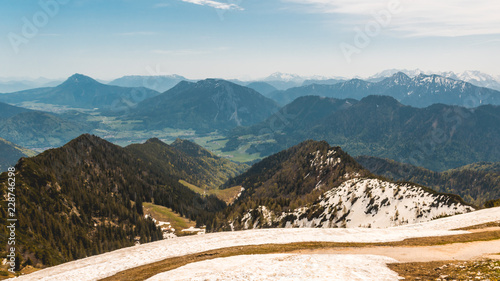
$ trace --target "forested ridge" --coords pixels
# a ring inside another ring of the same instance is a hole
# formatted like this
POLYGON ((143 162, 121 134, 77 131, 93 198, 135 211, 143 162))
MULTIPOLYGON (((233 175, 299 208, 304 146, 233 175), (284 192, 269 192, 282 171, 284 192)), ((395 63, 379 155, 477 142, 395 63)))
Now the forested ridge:
MULTIPOLYGON (((383 182, 380 186, 409 186, 404 183, 391 183, 389 179, 415 182, 441 192, 460 194, 469 203, 481 205, 487 201, 498 198, 498 165, 494 163, 480 163, 441 173, 373 157, 352 157, 337 146, 330 146, 327 142, 309 140, 268 157, 250 167, 234 163, 216 156, 192 142, 178 139, 169 146, 158 139, 151 139, 144 143, 121 147, 89 134, 80 136, 62 147, 46 151, 34 157, 21 159, 15 167, 17 232, 18 258, 21 265, 49 266, 133 245, 135 238, 139 237, 141 243, 162 239, 162 232, 151 220, 144 217, 142 202, 149 202, 168 207, 183 217, 196 221, 198 226, 206 225, 207 232, 241 229, 243 223, 272 222, 259 227, 277 227, 289 222, 304 219, 313 220, 328 213, 319 203, 323 195, 350 180, 361 181, 373 179, 383 182), (243 187, 242 192, 233 204, 228 206, 216 197, 199 195, 182 184, 181 180, 207 189, 220 188, 243 187), (284 218, 272 217, 284 213, 284 218)), ((418 190, 437 200, 434 204, 464 204, 460 197, 437 193, 430 189, 409 184, 418 190)), ((367 194, 355 197, 351 196, 350 203, 351 208, 360 197, 369 200, 365 213, 374 211, 389 201, 367 194)), ((6 195, 8 174, 0 174, 1 192, 6 195)), ((8 232, 5 228, 0 230, 0 243, 7 245, 8 232)), ((0 221, 6 225, 7 211, 2 207, 0 221)), ((341 208, 337 216, 345 211, 344 221, 351 211, 341 208)), ((341 216, 335 218, 336 228, 343 223, 341 216)), ((498 205, 498 201, 488 201, 486 206, 498 205)))
POLYGON ((262 156, 270 155, 309 139, 324 140, 333 145, 339 146, 352 156, 368 155, 392 159, 421 166, 436 171, 443 171, 481 161, 497 162, 500 157, 500 150, 497 144, 500 137, 500 106, 483 105, 473 109, 442 104, 435 104, 422 109, 401 104, 396 99, 386 96, 369 96, 360 100, 324 98, 312 96, 298 98, 264 121, 249 127, 237 128, 233 130, 226 145, 225 149, 229 151, 243 148, 250 144, 247 153, 258 153, 262 156))
MULTIPOLYGON (((149 158, 132 149, 122 148, 92 135, 82 135, 60 148, 49 150, 35 157, 21 159, 15 167, 16 190, 17 246, 21 263, 48 266, 133 245, 135 237, 139 236, 142 243, 161 239, 162 234, 158 227, 149 219, 143 217, 142 202, 151 202, 168 207, 183 216, 199 223, 209 220, 213 213, 222 210, 226 204, 213 196, 202 197, 180 184, 178 173, 165 171, 163 165, 153 165, 160 160, 149 158)), ((7 172, 0 176, 2 195, 7 193, 7 172)), ((7 245, 7 229, 3 227, 0 232, 1 244, 7 245)), ((6 210, 2 208, 1 223, 6 224, 6 210)), ((182 166, 175 169, 182 170, 182 166)), ((6 249, 2 248, 3 255, 6 249)))
POLYGON ((244 190, 236 201, 224 210, 218 213, 211 225, 211 229, 219 231, 253 228, 294 226, 299 227, 311 227, 323 225, 329 227, 344 227, 348 224, 355 226, 377 224, 381 225, 406 223, 410 220, 417 220, 426 214, 431 219, 433 212, 453 213, 456 208, 471 209, 458 195, 444 194, 410 182, 394 182, 383 176, 379 176, 366 169, 353 158, 339 147, 331 146, 326 142, 309 140, 270 156, 255 164, 246 172, 228 181, 223 187, 241 186, 244 190), (391 216, 383 214, 397 210, 406 212, 406 220, 396 214, 391 216), (380 221, 375 222, 370 220, 379 215, 380 221), (428 200, 428 202, 416 207, 423 200, 428 200), (389 204, 391 207, 378 213, 379 209, 388 208, 389 204), (418 198, 405 202, 409 198, 418 198))

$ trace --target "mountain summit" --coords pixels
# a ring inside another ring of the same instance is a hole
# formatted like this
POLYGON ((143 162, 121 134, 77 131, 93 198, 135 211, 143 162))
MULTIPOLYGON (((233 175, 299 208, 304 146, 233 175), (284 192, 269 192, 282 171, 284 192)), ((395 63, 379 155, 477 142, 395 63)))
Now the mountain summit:
POLYGON ((439 72, 435 72, 423 71, 419 69, 412 70, 402 69, 388 69, 372 76, 367 78, 368 81, 377 82, 389 77, 399 72, 404 73, 410 77, 414 77, 418 76, 422 74, 430 75, 435 74, 448 78, 459 80, 470 83, 476 86, 489 88, 500 91, 500 77, 495 77, 491 75, 478 71, 474 70, 468 70, 461 73, 456 73, 451 71, 439 72))
POLYGON ((61 84, 56 87, 41 88, 1 95, 0 100, 10 103, 21 103, 27 101, 68 107, 72 108, 95 109, 95 108, 118 111, 132 107, 139 102, 145 99, 158 95, 158 92, 145 88, 130 88, 106 85, 99 82, 87 76, 80 74, 74 74, 61 84))
POLYGON ((72 85, 86 86, 91 85, 95 85, 93 86, 100 84, 99 82, 92 78, 81 74, 75 74, 71 76, 67 79, 67 80, 57 87, 60 87, 72 85))
MULTIPOLYGON (((213 196, 203 197, 181 184, 180 180, 196 183, 223 181, 238 171, 226 171, 230 165, 237 166, 225 159, 213 159, 212 163, 204 163, 203 158, 194 158, 156 139, 143 144, 136 144, 123 148, 93 135, 84 134, 59 148, 49 150, 34 157, 21 159, 16 166, 16 193, 17 203, 24 209, 19 214, 19 220, 23 222, 16 232, 21 260, 31 259, 40 265, 53 265, 133 245, 135 237, 140 237, 140 243, 155 241, 161 239, 162 233, 155 223, 143 213, 142 202, 152 202, 169 208, 183 217, 198 221, 207 220, 213 212, 221 210, 226 204, 213 196)), ((3 172, 0 176, 0 190, 5 193, 7 189, 7 174, 3 172)), ((6 229, 0 232, 0 236, 6 237, 6 229)), ((5 223, 5 216, 0 216, 0 222, 5 223)))
POLYGON ((146 76, 125 76, 114 80, 108 83, 108 85, 112 85, 124 87, 145 87, 162 93, 170 89, 177 84, 182 81, 189 81, 189 79, 179 75, 172 75, 146 76))
POLYGON ((316 95, 335 98, 348 98, 361 99, 369 95, 384 95, 393 97, 403 104, 418 107, 424 107, 439 103, 450 105, 458 105, 471 108, 486 104, 500 105, 500 92, 493 89, 478 87, 470 83, 441 76, 436 74, 428 75, 421 73, 413 77, 409 76, 402 72, 398 72, 378 82, 369 82, 358 79, 354 79, 344 82, 331 85, 323 85, 317 84, 293 88, 283 91, 276 91, 269 96, 281 104, 286 104, 301 96, 312 95, 316 95))
POLYGON ((444 215, 452 215, 471 211, 474 209, 467 205, 457 196, 441 194, 411 183, 395 183, 372 175, 339 147, 331 147, 327 142, 306 141, 300 144, 266 158, 253 166, 246 172, 228 182, 226 186, 240 186, 243 191, 237 201, 225 211, 221 217, 227 220, 218 220, 215 224, 220 230, 227 230, 275 227, 386 227, 410 223, 425 222, 444 215))
POLYGON ((169 127, 185 129, 193 129, 198 131, 225 130, 238 126, 246 126, 254 124, 263 120, 278 110, 277 104, 254 90, 228 81, 216 79, 207 79, 195 83, 182 81, 170 90, 156 97, 148 99, 140 103, 134 111, 130 114, 129 118, 137 120, 144 120, 144 126, 151 129, 169 127))

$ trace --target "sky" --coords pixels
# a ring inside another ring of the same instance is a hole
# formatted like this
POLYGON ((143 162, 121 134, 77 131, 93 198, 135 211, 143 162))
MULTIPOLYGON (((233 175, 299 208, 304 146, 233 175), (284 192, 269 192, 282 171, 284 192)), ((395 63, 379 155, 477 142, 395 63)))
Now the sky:
POLYGON ((0 77, 63 78, 78 72, 99 79, 109 80, 126 75, 158 75, 179 74, 191 79, 218 78, 258 79, 276 72, 292 73, 304 76, 345 77, 361 76, 365 77, 386 69, 421 69, 425 71, 454 71, 477 70, 494 75, 500 75, 500 1, 491 0, 273 0, 13 0, 0 0, 0 77))

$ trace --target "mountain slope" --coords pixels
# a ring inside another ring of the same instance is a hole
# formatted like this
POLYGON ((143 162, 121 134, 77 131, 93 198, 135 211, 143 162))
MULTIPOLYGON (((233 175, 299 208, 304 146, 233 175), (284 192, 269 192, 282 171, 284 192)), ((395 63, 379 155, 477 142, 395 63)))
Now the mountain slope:
POLYGON ((92 125, 87 123, 78 123, 66 120, 56 115, 44 112, 36 111, 27 111, 5 119, 0 119, 0 136, 12 142, 28 148, 37 148, 56 147, 62 145, 72 139, 84 133, 92 131, 92 125))
POLYGON ((3 172, 7 170, 7 168, 12 166, 22 157, 31 157, 37 154, 33 151, 29 150, 14 144, 0 137, 0 172, 3 172))
POLYGON ((0 78, 0 93, 8 93, 21 91, 30 89, 56 86, 63 81, 54 80, 40 77, 36 79, 10 79, 0 78))
POLYGON ((253 89, 265 96, 268 97, 271 92, 277 91, 277 88, 265 82, 252 82, 248 84, 247 83, 246 87, 253 89))
POLYGON ((333 84, 312 84, 305 86, 290 88, 285 91, 276 91, 271 93, 269 97, 281 104, 285 105, 293 101, 299 97, 313 95, 327 97, 331 97, 339 99, 347 99, 345 98, 359 99, 371 94, 371 90, 373 87, 373 83, 368 82, 358 79, 353 79, 341 83, 333 84))
POLYGON ((460 167, 456 169, 453 171, 469 170, 483 172, 485 172, 500 173, 500 162, 477 162, 479 163, 474 163, 460 167))
POLYGON ((467 212, 473 210, 457 196, 438 194, 432 190, 409 183, 394 183, 373 176, 352 158, 338 147, 331 147, 325 142, 306 141, 298 145, 268 157, 253 166, 246 172, 228 182, 226 186, 241 186, 244 190, 236 202, 218 216, 214 224, 217 229, 240 229, 272 227, 384 227, 408 223, 427 221, 440 216, 467 212))
POLYGON ((143 121, 143 126, 150 129, 157 128, 171 128, 192 129, 202 132, 217 130, 226 130, 241 125, 246 126, 254 124, 263 120, 278 110, 278 106, 271 100, 263 96, 254 90, 223 80, 207 79, 196 83, 182 82, 170 90, 158 96, 146 100, 138 104, 137 108, 133 109, 128 118, 143 121))
MULTIPOLYGON (((305 139, 299 141, 295 138, 291 137, 287 138, 279 136, 283 134, 292 134, 296 131, 304 131, 315 126, 325 117, 337 111, 345 109, 357 103, 357 100, 350 99, 340 100, 327 98, 316 96, 307 96, 298 98, 293 102, 285 106, 264 121, 249 127, 239 127, 232 130, 231 134, 233 137, 227 142, 223 151, 227 151, 236 150, 240 144, 245 142, 245 136, 255 136, 258 142, 263 142, 256 146, 251 146, 247 153, 260 153, 265 156, 290 147, 305 139), (267 140, 272 140, 278 137, 280 138, 280 142, 267 142, 267 140)), ((248 140, 257 141, 251 138, 248 140)))
POLYGON ((399 72, 379 82, 368 82, 358 79, 353 79, 345 82, 332 85, 311 85, 293 88, 283 91, 274 92, 270 97, 282 104, 288 103, 300 96, 315 95, 342 99, 347 98, 361 99, 369 95, 386 95, 394 98, 406 105, 417 107, 425 107, 433 104, 440 103, 451 105, 458 105, 466 107, 475 107, 486 104, 500 105, 500 92, 495 90, 474 86, 473 84, 436 75, 429 75, 421 74, 414 77, 410 77, 401 72, 399 72))
POLYGON ((311 79, 305 80, 301 86, 306 86, 314 84, 327 85, 332 85, 344 82, 347 80, 343 78, 332 78, 330 79, 311 79))
MULTIPOLYGON (((429 169, 442 171, 481 161, 495 162, 500 160, 500 150, 497 144, 500 139, 500 107, 488 105, 472 109, 439 104, 424 108, 415 108, 402 105, 393 98, 380 96, 369 96, 358 102, 343 101, 346 106, 322 110, 310 105, 317 101, 318 97, 304 97, 288 105, 266 121, 247 128, 234 130, 226 146, 232 150, 252 143, 249 152, 260 152, 261 156, 266 156, 309 139, 324 140, 340 146, 352 155, 368 155, 393 159, 403 162, 416 164, 429 169), (286 112, 301 112, 301 107, 303 111, 299 116, 316 116, 309 121, 303 118, 287 117, 286 112)), ((342 104, 342 100, 324 98, 332 104, 342 104)))
POLYGON ((177 139, 171 146, 164 143, 157 139, 151 139, 143 144, 135 144, 127 146, 126 150, 142 157, 150 159, 150 165, 161 167, 164 172, 170 174, 175 175, 179 178, 189 183, 204 189, 216 189, 229 179, 242 173, 248 167, 245 165, 237 164, 223 158, 218 157, 196 144, 186 140, 177 139))
MULTIPOLYGON (((155 165, 158 161, 125 148, 119 147, 97 137, 89 135, 82 135, 60 148, 49 150, 31 158, 23 158, 16 166, 16 205, 21 206, 16 214, 19 224, 16 230, 17 250, 24 261, 29 257, 35 263, 39 262, 44 265, 52 265, 132 245, 136 236, 140 236, 140 242, 146 242, 161 239, 161 232, 150 219, 146 219, 143 215, 142 202, 151 202, 168 207, 185 217, 199 222, 206 221, 213 212, 221 210, 226 204, 214 197, 202 197, 180 184, 179 179, 175 172, 163 170, 163 166, 155 165)), ((7 172, 0 176, 0 185, 3 195, 7 190, 7 172)), ((6 243, 8 229, 2 229, 0 233, 1 243, 6 243)), ((5 224, 6 210, 2 207, 0 219, 5 224)), ((183 167, 176 167, 178 171, 183 167)))
POLYGON ((74 108, 94 109, 95 108, 119 111, 126 109, 133 106, 144 99, 158 95, 158 92, 144 88, 127 88, 102 84, 91 78, 80 74, 75 74, 67 79, 65 82, 56 87, 42 88, 0 95, 0 101, 17 104, 24 102, 33 102, 64 106, 74 108))
POLYGON ((13 106, 5 103, 0 102, 0 118, 9 118, 16 115, 20 113, 27 112, 31 111, 31 110, 20 107, 13 106))
POLYGON ((126 76, 113 80, 107 84, 110 85, 125 87, 144 87, 162 93, 170 89, 180 82, 183 81, 190 81, 183 76, 175 75, 162 75, 160 76, 126 76))
POLYGON ((355 158, 358 162, 373 173, 382 176, 399 181, 409 181, 424 185, 441 192, 451 193, 460 195, 467 202, 481 207, 486 201, 500 198, 500 163, 478 163, 469 165, 456 169, 440 172, 435 172, 408 164, 399 163, 392 160, 366 156, 360 156, 355 158))

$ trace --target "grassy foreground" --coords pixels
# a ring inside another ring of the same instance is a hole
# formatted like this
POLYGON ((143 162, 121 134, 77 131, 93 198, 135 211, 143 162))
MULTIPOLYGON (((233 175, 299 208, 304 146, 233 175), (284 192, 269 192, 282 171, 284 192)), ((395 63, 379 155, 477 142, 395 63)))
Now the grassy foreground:
POLYGON ((500 261, 490 260, 475 260, 471 261, 438 261, 414 263, 402 263, 388 264, 389 268, 397 273, 406 280, 493 280, 500 280, 500 261))
POLYGON ((171 209, 166 207, 157 205, 150 203, 143 203, 144 214, 150 214, 154 218, 159 221, 170 222, 172 227, 176 230, 176 234, 180 234, 182 229, 186 229, 192 226, 194 227, 196 224, 195 222, 183 217, 176 213, 171 209))
POLYGON ((241 186, 235 186, 230 188, 224 189, 204 189, 189 183, 183 180, 180 180, 179 182, 193 191, 201 195, 205 196, 214 195, 221 200, 227 203, 228 204, 232 204, 234 201, 236 197, 240 192, 241 190, 241 186))

